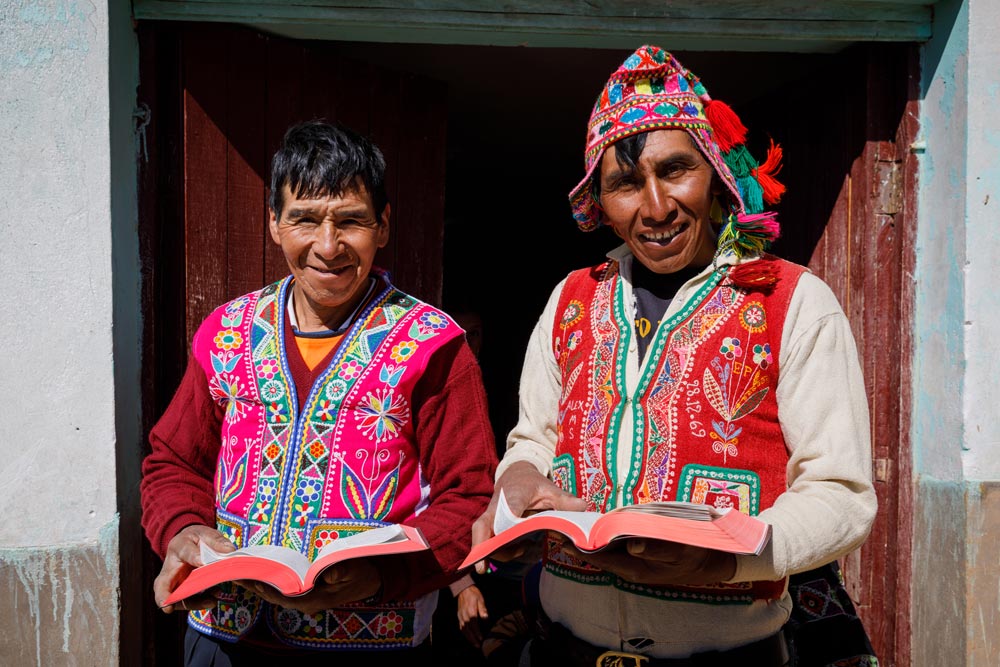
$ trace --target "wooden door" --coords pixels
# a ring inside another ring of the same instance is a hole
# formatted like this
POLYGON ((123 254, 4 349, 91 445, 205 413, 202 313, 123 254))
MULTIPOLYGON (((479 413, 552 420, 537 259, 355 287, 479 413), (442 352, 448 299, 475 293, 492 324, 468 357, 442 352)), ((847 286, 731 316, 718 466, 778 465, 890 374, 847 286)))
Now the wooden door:
POLYGON ((862 45, 848 50, 825 70, 812 71, 808 78, 764 96, 767 104, 746 112, 749 127, 775 128, 774 139, 787 148, 783 181, 793 185, 778 209, 783 233, 774 250, 781 256, 806 265, 832 287, 850 319, 865 377, 871 414, 874 476, 879 508, 872 534, 862 548, 843 561, 845 581, 874 644, 882 666, 909 665, 909 614, 911 525, 909 416, 910 338, 912 327, 912 271, 916 216, 916 160, 909 149, 916 135, 919 72, 915 47, 903 45, 862 45))
MULTIPOLYGON (((376 264, 389 271, 397 287, 439 306, 441 299, 445 172, 446 88, 430 79, 343 58, 321 42, 291 41, 226 24, 139 23, 140 53, 139 127, 140 145, 140 239, 143 263, 144 341, 143 409, 145 433, 164 410, 182 375, 190 340, 203 318, 216 306, 232 298, 257 289, 287 274, 284 258, 267 233, 269 162, 287 127, 296 122, 318 118, 342 123, 372 138, 386 156, 388 197, 392 207, 390 243, 376 256, 376 264)), ((123 656, 142 652, 144 665, 178 664, 183 619, 155 613, 150 586, 160 564, 147 548, 140 585, 146 604, 129 632, 123 632, 123 656), (141 648, 127 646, 134 635, 141 648)))

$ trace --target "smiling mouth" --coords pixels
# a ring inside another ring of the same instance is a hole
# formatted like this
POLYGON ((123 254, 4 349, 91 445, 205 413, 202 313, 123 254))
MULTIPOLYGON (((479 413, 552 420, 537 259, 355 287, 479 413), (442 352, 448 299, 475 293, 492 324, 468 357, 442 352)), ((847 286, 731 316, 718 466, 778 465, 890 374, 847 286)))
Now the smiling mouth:
POLYGON ((650 242, 665 245, 678 235, 685 231, 689 227, 689 223, 685 222, 673 228, 661 232, 646 234, 639 234, 639 239, 644 242, 650 242))
POLYGON ((327 268, 324 267, 308 266, 311 270, 322 275, 337 276, 341 275, 350 268, 350 266, 346 266, 327 268))

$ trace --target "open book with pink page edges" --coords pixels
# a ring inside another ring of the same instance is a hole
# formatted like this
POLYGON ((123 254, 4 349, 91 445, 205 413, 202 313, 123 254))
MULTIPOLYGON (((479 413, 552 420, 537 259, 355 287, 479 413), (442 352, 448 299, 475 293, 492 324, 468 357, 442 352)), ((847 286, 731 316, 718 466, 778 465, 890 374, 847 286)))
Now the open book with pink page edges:
POLYGON ((546 510, 524 517, 514 517, 501 490, 494 522, 494 536, 472 548, 460 568, 470 567, 499 549, 520 540, 536 537, 539 532, 552 531, 565 535, 581 551, 597 551, 620 539, 639 538, 662 540, 738 554, 761 554, 771 536, 771 525, 736 510, 718 509, 707 505, 677 501, 666 501, 624 506, 605 513, 555 510, 546 510))
POLYGON ((286 596, 298 596, 309 592, 324 569, 334 564, 352 559, 418 552, 431 549, 419 528, 396 524, 371 529, 331 541, 318 552, 315 559, 311 561, 303 554, 291 548, 273 545, 255 545, 227 553, 218 553, 202 543, 201 554, 204 565, 194 569, 166 600, 162 606, 170 605, 227 581, 254 580, 270 584, 286 596))

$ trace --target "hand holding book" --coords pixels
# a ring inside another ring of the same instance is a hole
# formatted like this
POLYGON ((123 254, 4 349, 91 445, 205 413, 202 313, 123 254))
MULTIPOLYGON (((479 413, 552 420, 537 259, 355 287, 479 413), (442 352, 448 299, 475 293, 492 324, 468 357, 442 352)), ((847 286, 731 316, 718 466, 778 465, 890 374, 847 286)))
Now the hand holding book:
POLYGON ((586 560, 620 574, 630 580, 652 583, 699 583, 701 579, 718 577, 712 583, 731 577, 735 566, 734 558, 720 554, 760 554, 770 537, 770 526, 756 518, 734 511, 718 510, 709 506, 683 502, 665 502, 626 506, 606 513, 548 510, 526 517, 517 517, 512 514, 501 491, 494 522, 494 537, 477 544, 461 566, 470 566, 509 544, 541 531, 554 531, 564 536, 586 560), (630 538, 631 548, 625 553, 598 553, 612 543, 630 538))
POLYGON ((378 590, 380 578, 373 564, 367 561, 374 557, 425 551, 430 548, 419 529, 401 524, 390 524, 339 538, 324 546, 312 561, 294 549, 272 545, 257 545, 221 554, 202 542, 200 560, 204 564, 192 570, 161 605, 165 607, 199 594, 221 583, 231 581, 238 582, 273 602, 305 611, 324 609, 368 597, 378 590), (319 589, 313 596, 314 587, 319 589))

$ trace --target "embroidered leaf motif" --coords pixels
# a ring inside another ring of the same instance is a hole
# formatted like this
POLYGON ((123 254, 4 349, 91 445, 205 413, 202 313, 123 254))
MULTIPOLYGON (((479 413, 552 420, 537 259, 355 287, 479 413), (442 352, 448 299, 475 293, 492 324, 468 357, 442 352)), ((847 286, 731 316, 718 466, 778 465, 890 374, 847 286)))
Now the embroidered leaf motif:
POLYGON ((709 368, 706 368, 703 375, 703 379, 704 391, 706 398, 715 410, 726 420, 730 420, 728 406, 725 398, 709 368))
POLYGON ((409 337, 418 341, 423 341, 435 336, 436 332, 433 330, 429 330, 420 326, 420 321, 414 321, 411 326, 408 332, 409 337))
POLYGON ((223 326, 231 328, 237 327, 241 325, 243 317, 245 311, 241 309, 242 310, 237 311, 235 315, 231 317, 222 316, 221 321, 223 326))
POLYGON ((235 368, 237 364, 242 357, 242 353, 233 355, 233 352, 225 352, 219 353, 211 352, 211 360, 213 369, 217 374, 226 373, 231 373, 235 368))
POLYGON ((405 366, 397 366, 385 364, 381 367, 380 376, 380 381, 387 383, 392 387, 396 387, 400 379, 406 368, 405 366))
POLYGON ((381 520, 387 515, 392 506, 393 497, 398 484, 399 474, 399 465, 383 480, 378 489, 372 495, 370 510, 370 518, 374 519, 381 520))
POLYGON ((370 503, 363 482, 345 462, 342 468, 343 472, 342 477, 341 494, 342 500, 347 508, 353 513, 353 518, 362 519, 368 519, 370 503))
POLYGON ((737 420, 748 414, 758 407, 758 406, 768 393, 769 387, 764 388, 751 396, 744 402, 738 406, 736 411, 732 418, 733 421, 737 420))

